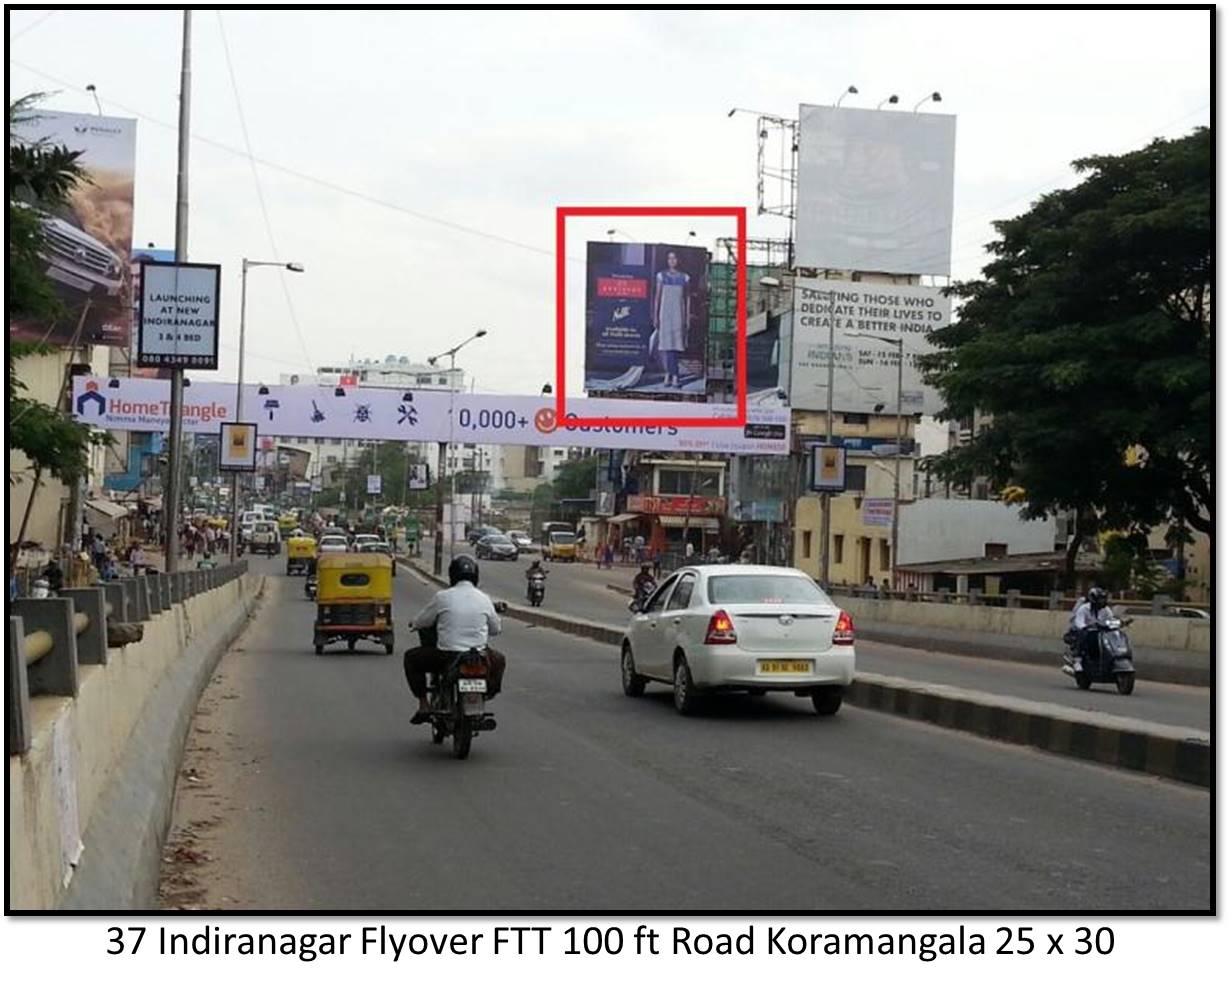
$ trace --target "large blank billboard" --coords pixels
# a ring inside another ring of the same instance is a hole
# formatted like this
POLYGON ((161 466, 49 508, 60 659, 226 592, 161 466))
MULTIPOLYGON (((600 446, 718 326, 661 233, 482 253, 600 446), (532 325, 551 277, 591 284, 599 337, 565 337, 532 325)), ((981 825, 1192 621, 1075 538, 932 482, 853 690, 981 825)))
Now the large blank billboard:
POLYGON ((955 117, 949 115, 801 105, 796 230, 796 261, 803 267, 915 274, 950 275, 954 169, 955 117))

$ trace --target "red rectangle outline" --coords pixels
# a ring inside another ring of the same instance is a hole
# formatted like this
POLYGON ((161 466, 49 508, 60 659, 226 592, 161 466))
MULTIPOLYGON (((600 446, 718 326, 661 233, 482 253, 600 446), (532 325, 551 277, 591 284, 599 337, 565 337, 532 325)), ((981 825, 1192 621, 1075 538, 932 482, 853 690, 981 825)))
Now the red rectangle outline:
POLYGON ((747 379, 746 356, 747 336, 746 229, 746 207, 707 207, 561 206, 556 208, 556 415, 559 426, 576 427, 637 427, 641 426, 670 427, 744 427, 747 421, 747 379), (736 220, 736 292, 737 306, 736 329, 736 410, 734 417, 577 417, 566 421, 566 368, 565 327, 566 289, 566 218, 581 217, 617 217, 638 216, 661 217, 730 216, 736 220))

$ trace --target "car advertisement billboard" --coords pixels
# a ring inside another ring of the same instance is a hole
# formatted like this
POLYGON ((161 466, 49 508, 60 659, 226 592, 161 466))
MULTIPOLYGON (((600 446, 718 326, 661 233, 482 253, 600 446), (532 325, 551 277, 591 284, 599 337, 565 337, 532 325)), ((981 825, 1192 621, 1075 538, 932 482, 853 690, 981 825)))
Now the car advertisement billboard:
POLYGON ((656 394, 705 396, 707 387, 706 364, 708 326, 708 251, 700 247, 649 243, 588 242, 587 253, 585 391, 591 394, 630 398, 656 394))
POLYGON ((803 267, 914 274, 950 275, 954 184, 955 116, 949 115, 801 105, 799 118, 798 179, 796 225, 796 262, 803 267))
POLYGON ((901 390, 902 413, 935 415, 943 405, 937 392, 923 383, 915 358, 932 350, 925 335, 950 323, 951 307, 949 298, 937 287, 810 279, 797 279, 792 327, 790 405, 797 410, 823 410, 827 408, 829 322, 834 320, 833 375, 833 410, 851 413, 895 413, 897 402, 897 349, 892 340, 903 339, 905 365, 901 390))
MULTIPOLYGON (((26 117, 10 124, 10 141, 32 146, 41 143, 80 152, 79 163, 85 169, 86 177, 71 190, 66 206, 55 215, 42 215, 43 241, 39 259, 65 309, 50 327, 39 320, 10 319, 10 333, 15 339, 44 341, 53 344, 81 343, 128 347, 132 328, 132 283, 129 263, 132 239, 136 120, 34 109, 26 117)), ((11 191, 20 200, 20 189, 11 191)))

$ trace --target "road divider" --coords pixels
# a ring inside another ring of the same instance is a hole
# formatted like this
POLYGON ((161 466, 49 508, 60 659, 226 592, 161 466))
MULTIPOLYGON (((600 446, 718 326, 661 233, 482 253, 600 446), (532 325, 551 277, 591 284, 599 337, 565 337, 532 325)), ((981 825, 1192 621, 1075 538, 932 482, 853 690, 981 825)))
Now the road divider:
MULTIPOLYGON (((916 720, 994 740, 1155 775, 1206 788, 1211 783, 1211 738, 1207 732, 1008 696, 869 673, 859 673, 845 695, 848 704, 916 720)), ((623 641, 624 627, 540 609, 508 604, 506 615, 523 622, 616 646, 623 641)), ((408 558, 398 558, 431 583, 445 587, 447 583, 408 558)), ((610 584, 611 590, 626 590, 610 584)))

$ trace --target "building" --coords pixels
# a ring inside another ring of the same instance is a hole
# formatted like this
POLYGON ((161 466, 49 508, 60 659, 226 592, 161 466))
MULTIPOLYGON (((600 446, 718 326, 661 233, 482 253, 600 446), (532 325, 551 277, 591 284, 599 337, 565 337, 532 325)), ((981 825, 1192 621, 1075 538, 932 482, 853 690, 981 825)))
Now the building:
POLYGON ((617 546, 624 540, 640 537, 647 547, 680 554, 689 542, 697 554, 722 545, 724 536, 722 522, 727 515, 726 485, 727 463, 726 459, 694 459, 641 456, 629 462, 626 481, 616 495, 615 514, 600 518, 595 542, 614 542, 617 546))

